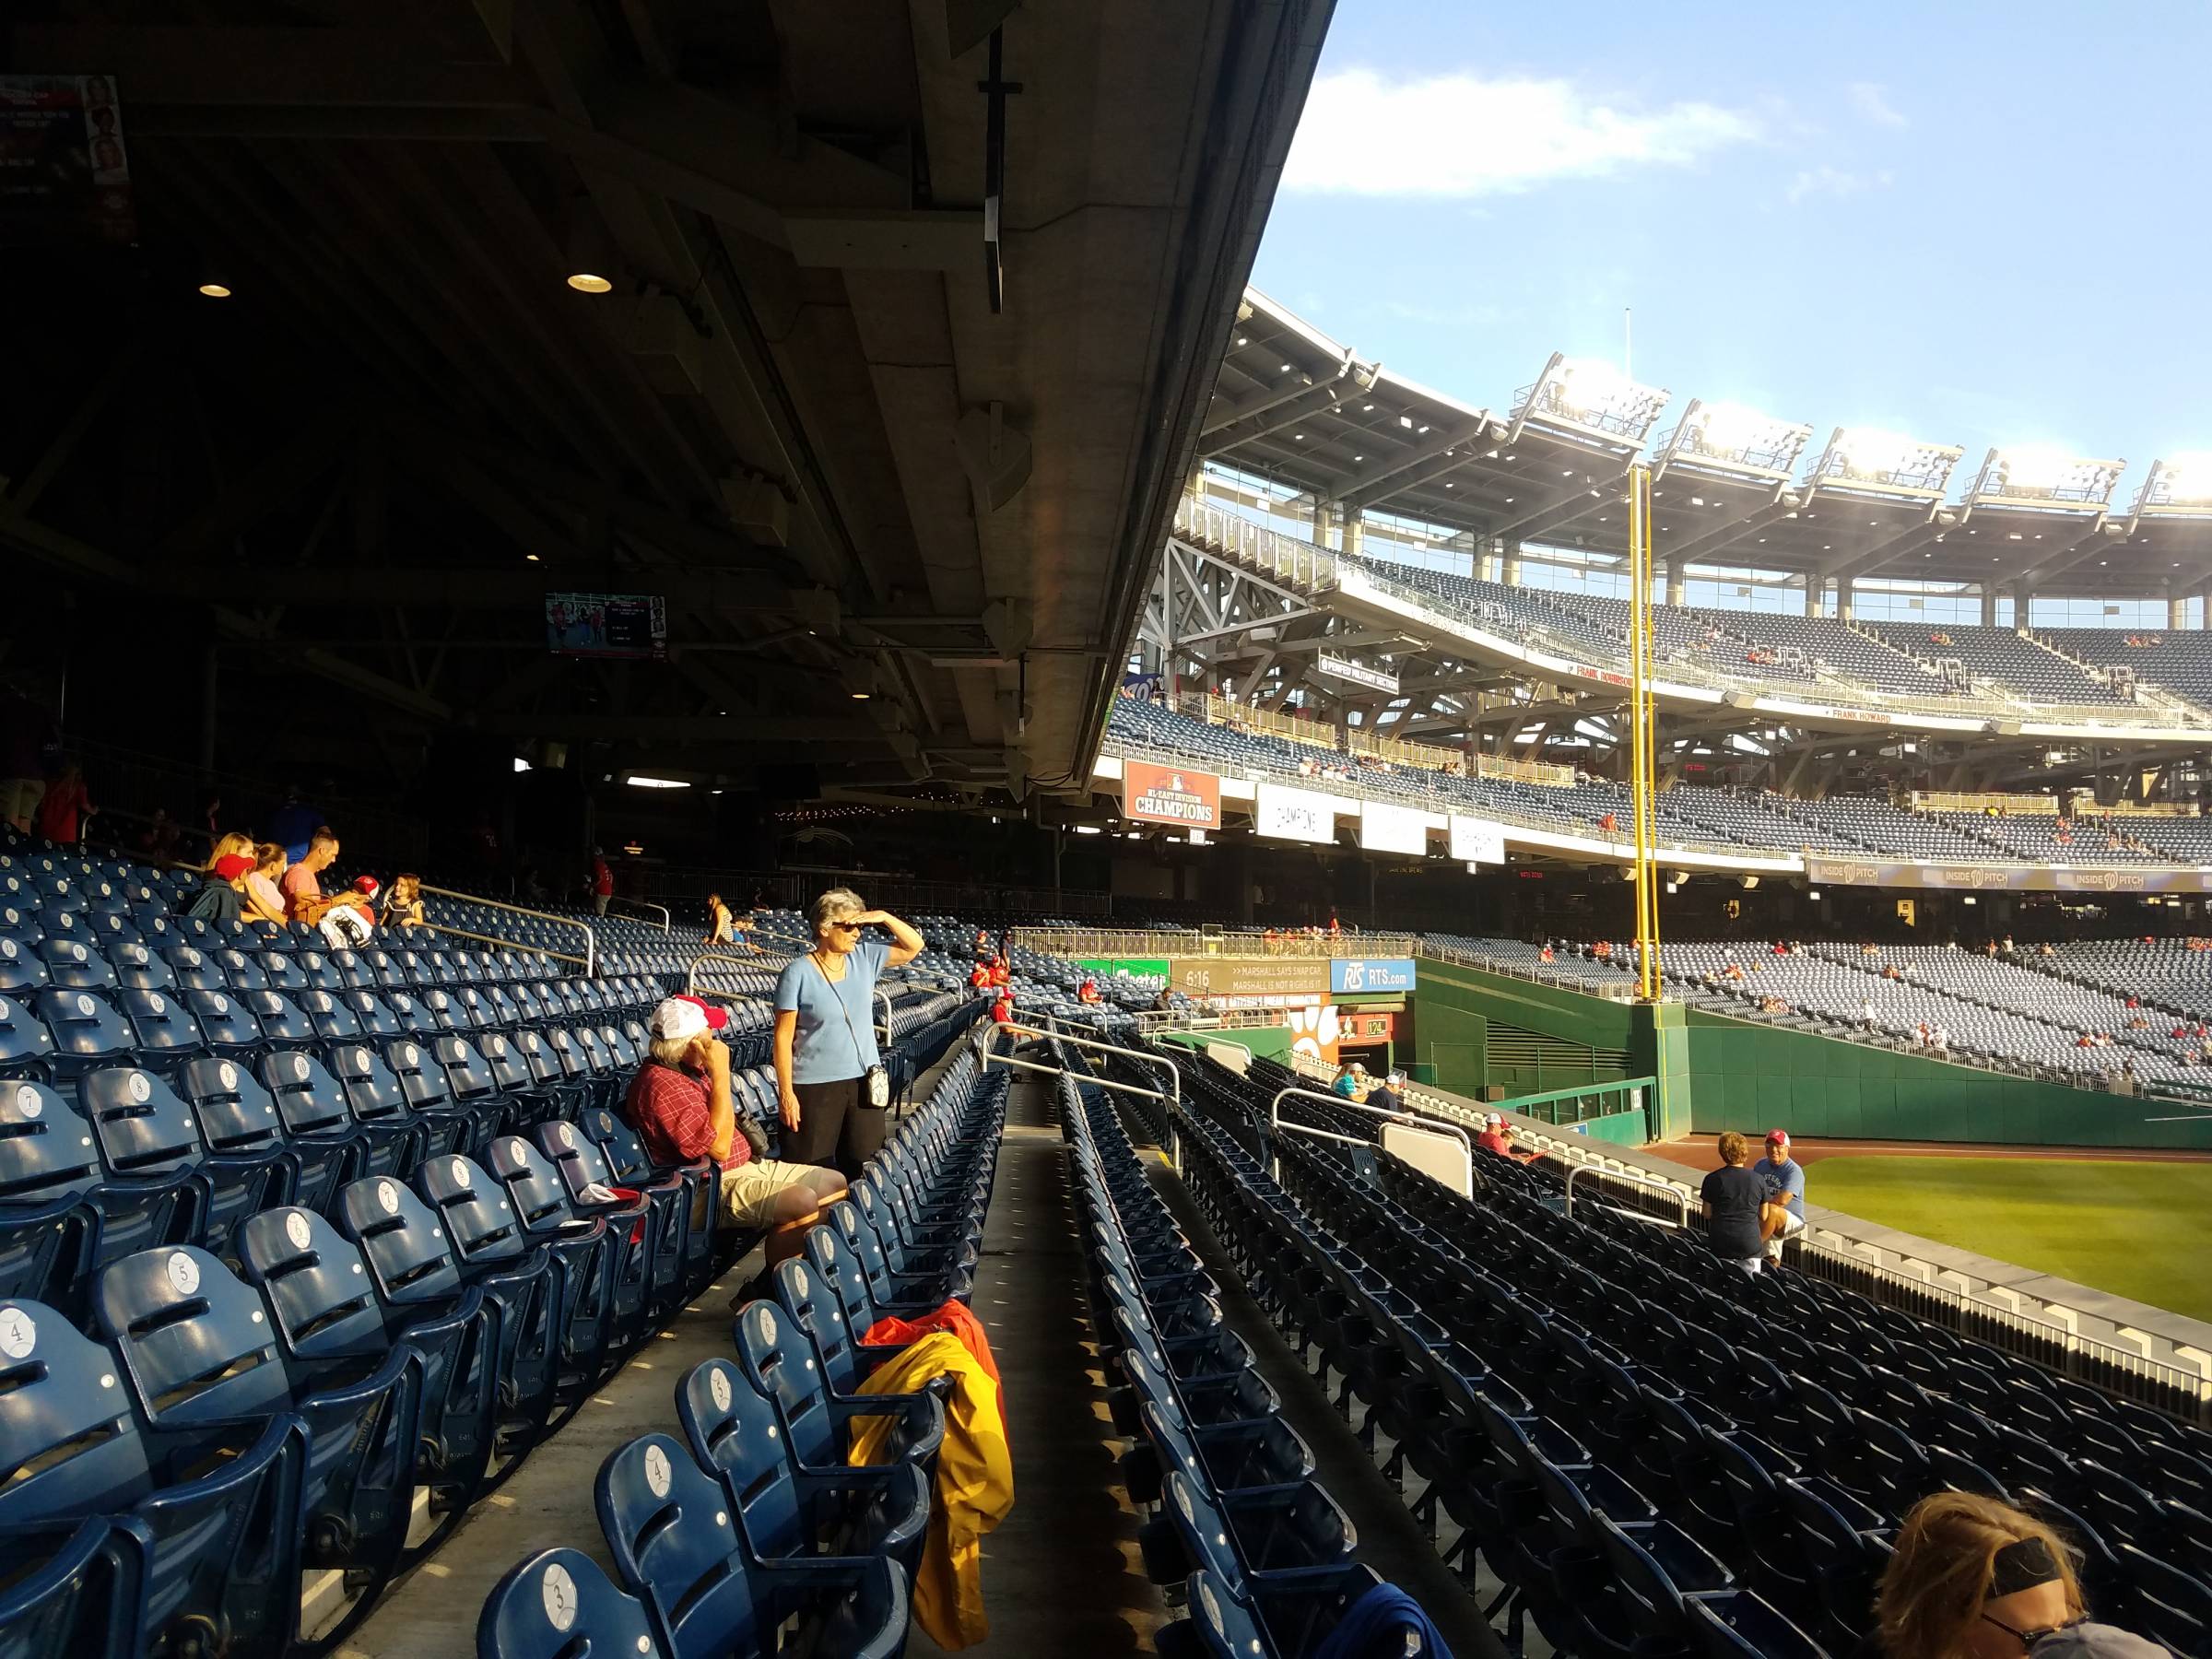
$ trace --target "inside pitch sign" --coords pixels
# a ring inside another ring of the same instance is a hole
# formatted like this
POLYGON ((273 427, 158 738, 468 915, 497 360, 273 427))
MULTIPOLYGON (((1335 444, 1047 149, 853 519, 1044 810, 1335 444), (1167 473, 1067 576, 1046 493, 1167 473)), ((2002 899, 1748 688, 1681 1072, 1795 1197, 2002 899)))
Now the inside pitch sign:
POLYGON ((1124 815, 1132 820, 1175 825, 1200 831, 1218 830, 1220 821, 1220 782, 1217 774, 1133 760, 1124 761, 1124 815))

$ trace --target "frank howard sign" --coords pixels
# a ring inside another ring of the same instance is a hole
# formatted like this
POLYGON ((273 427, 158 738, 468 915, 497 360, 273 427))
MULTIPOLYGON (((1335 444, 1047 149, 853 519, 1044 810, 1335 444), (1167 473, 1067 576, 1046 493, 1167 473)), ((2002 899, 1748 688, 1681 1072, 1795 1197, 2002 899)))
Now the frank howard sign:
POLYGON ((1503 831, 1501 826, 1489 821, 1452 814, 1450 818, 1450 856, 1455 861, 1471 864, 1501 864, 1505 862, 1503 831))
POLYGON ((1426 852, 1427 815, 1416 809, 1370 800, 1363 805, 1360 838, 1362 847, 1370 851, 1422 856, 1426 852))
POLYGON ((1255 804, 1255 830, 1260 836, 1330 845, 1335 840, 1335 802, 1332 796, 1261 781, 1257 785, 1255 804))

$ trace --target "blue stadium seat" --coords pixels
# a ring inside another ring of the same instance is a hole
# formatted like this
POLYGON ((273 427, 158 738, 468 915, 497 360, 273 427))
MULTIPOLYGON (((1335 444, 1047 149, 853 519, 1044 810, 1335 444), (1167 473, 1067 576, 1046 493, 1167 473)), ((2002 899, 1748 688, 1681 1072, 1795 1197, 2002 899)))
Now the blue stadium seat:
POLYGON ((7 1390, 8 1407, 0 1419, 0 1533, 53 1527, 95 1517, 127 1516, 143 1525, 153 1540, 139 1652, 181 1651, 187 1643, 245 1659, 280 1659, 292 1641, 298 1601, 301 1496, 307 1453, 306 1426, 288 1410, 244 1423, 223 1449, 231 1454, 203 1469, 153 1444, 130 1390, 118 1385, 119 1359, 109 1348, 80 1335, 54 1310, 26 1300, 0 1307, 0 1385, 7 1390))
POLYGON ((545 1550, 517 1564, 501 1578, 485 1603, 477 1630, 477 1659, 585 1659, 589 1655, 676 1659, 657 1639, 643 1605, 614 1585, 594 1560, 578 1550, 565 1547, 545 1550))
POLYGON ((802 1470, 795 1463, 773 1406, 730 1360, 714 1359, 695 1366, 677 1387, 677 1417, 693 1457, 701 1467, 719 1473, 735 1513, 742 1546, 759 1560, 775 1562, 818 1556, 888 1554, 912 1572, 920 1559, 932 1506, 931 1477, 918 1463, 909 1462, 865 1470, 848 1467, 802 1470))
MULTIPOLYGON (((831 1396, 810 1337, 773 1303, 759 1300, 744 1305, 735 1321, 736 1346, 745 1374, 755 1389, 772 1403, 796 1466, 804 1473, 842 1466, 849 1446, 849 1425, 855 1417, 887 1415, 870 1400, 864 1404, 831 1396)), ((943 1404, 929 1394, 912 1396, 898 1415, 884 1448, 887 1463, 925 1464, 942 1442, 944 1431, 943 1404)))
POLYGON ((611 1453, 598 1473, 595 1493, 600 1521, 622 1580, 644 1600, 666 1651, 681 1659, 701 1659, 791 1642, 801 1652, 888 1659, 903 1650, 908 1618, 905 1575, 887 1556, 809 1561, 799 1567, 766 1564, 742 1548, 724 1486, 699 1467, 685 1446, 665 1434, 649 1434, 611 1453))
POLYGON ((18 1079, 0 1083, 0 1298, 32 1300, 75 1312, 84 1308, 101 1230, 97 1193, 104 1174, 89 1124, 71 1103, 47 1085, 18 1079))
POLYGON ((147 1578, 155 1543, 144 1523, 126 1517, 96 1516, 53 1531, 0 1531, 0 1544, 11 1564, 8 1583, 0 1589, 0 1659, 137 1659, 144 1650, 147 1578))
MULTIPOLYGON (((300 1515, 302 1565, 344 1571, 362 1594, 324 1644, 349 1630, 398 1566, 410 1521, 422 1394, 422 1359, 411 1347, 377 1343, 372 1355, 331 1356, 311 1365, 286 1356, 259 1294, 211 1254, 188 1246, 142 1252, 102 1269, 93 1300, 100 1330, 122 1359, 143 1430, 169 1457, 184 1466, 218 1455, 238 1424, 287 1418, 305 1425, 308 1445, 300 1515)), ((279 1226, 307 1213, 292 1208, 279 1226)))

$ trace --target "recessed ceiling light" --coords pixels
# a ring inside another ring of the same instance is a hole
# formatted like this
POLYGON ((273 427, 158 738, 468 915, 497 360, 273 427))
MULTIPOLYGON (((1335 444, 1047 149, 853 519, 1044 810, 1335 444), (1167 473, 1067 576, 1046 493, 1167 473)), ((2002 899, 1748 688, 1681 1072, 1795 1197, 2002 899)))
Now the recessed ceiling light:
POLYGON ((576 291, 596 295, 611 292, 614 287, 612 280, 604 276, 586 271, 578 271, 567 276, 566 284, 576 291))
POLYGON ((1293 366, 1288 363, 1284 363, 1279 366, 1279 371, 1287 373, 1292 371, 1293 366))
POLYGON ((1240 347, 1243 347, 1248 344, 1248 340, 1246 336, 1240 335, 1235 338, 1235 345, 1240 347))
POLYGON ((217 281, 210 280, 198 285, 197 292, 206 297, 219 299, 232 297, 232 290, 228 286, 217 281))

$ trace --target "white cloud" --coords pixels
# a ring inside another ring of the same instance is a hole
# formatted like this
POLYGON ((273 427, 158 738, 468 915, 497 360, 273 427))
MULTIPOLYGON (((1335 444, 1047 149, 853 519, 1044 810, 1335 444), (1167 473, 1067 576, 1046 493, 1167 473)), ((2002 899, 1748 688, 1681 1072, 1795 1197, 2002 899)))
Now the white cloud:
POLYGON ((1894 173, 1888 170, 1868 173, 1853 172, 1824 165, 1794 175, 1786 190, 1787 200, 1794 205, 1816 196, 1850 197, 1889 187, 1894 182, 1894 173))
POLYGON ((1285 188, 1313 193, 1462 198, 1518 192, 1555 179, 1604 177, 1630 167, 1690 165, 1719 148, 1758 138, 1761 126, 1749 113, 1690 100, 1651 109, 1609 103, 1567 79, 1489 79, 1459 73, 1391 82, 1371 69, 1357 68, 1321 76, 1312 87, 1286 165, 1285 188))
POLYGON ((1875 124, 1902 129, 1910 124, 1909 118, 1888 101, 1885 89, 1879 83, 1865 81, 1848 83, 1845 90, 1852 106, 1862 118, 1875 124))

